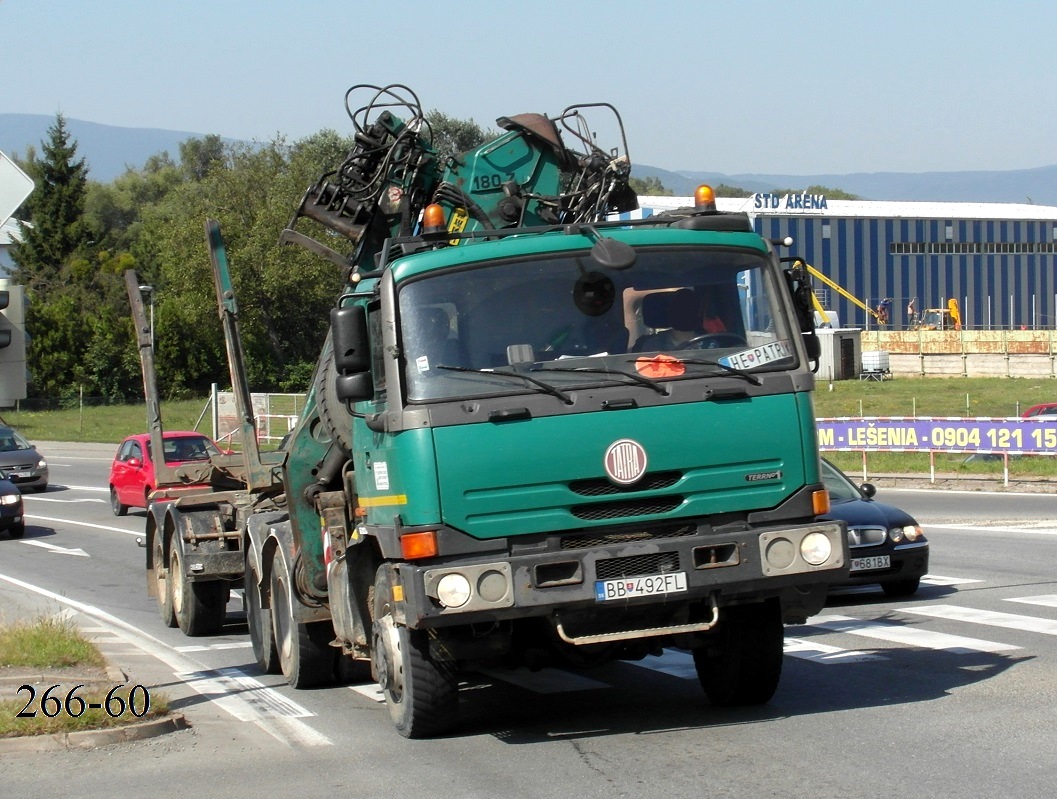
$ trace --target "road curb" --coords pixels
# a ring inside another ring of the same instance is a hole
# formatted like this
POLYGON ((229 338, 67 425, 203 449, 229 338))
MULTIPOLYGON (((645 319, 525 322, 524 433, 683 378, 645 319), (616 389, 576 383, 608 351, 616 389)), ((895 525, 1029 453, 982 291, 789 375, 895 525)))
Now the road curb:
POLYGON ((116 727, 46 735, 25 736, 14 738, 0 739, 0 754, 17 753, 30 753, 67 750, 72 749, 93 749, 115 744, 137 741, 189 728, 190 724, 182 714, 175 713, 161 718, 116 727))

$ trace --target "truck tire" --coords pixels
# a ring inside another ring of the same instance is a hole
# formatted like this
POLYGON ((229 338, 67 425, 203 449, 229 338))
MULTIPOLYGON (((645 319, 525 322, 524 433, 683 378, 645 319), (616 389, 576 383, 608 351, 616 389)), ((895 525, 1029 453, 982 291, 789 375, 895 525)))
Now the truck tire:
POLYGON ((332 625, 327 621, 303 623, 293 619, 293 580, 287 569, 285 559, 277 551, 272 562, 270 583, 272 633, 281 672, 293 688, 300 689, 330 684, 334 681, 339 649, 329 646, 334 637, 332 625))
POLYGON ((193 637, 213 634, 222 628, 225 617, 226 584, 221 581, 211 581, 193 582, 186 578, 182 555, 174 540, 170 543, 169 576, 171 587, 173 610, 179 628, 185 635, 193 637))
POLYGON ((263 608, 258 580, 258 576, 251 565, 247 562, 244 573, 244 601, 250 638, 255 658, 260 669, 267 674, 277 674, 282 671, 275 642, 271 610, 263 608))
POLYGON ((165 564, 162 530, 156 530, 154 535, 152 549, 152 559, 157 595, 159 613, 164 624, 171 629, 179 626, 173 607, 173 593, 172 582, 169 578, 169 571, 165 564))
POLYGON ((317 410, 325 428, 335 442, 348 454, 352 454, 352 433, 351 418, 343 402, 337 398, 335 381, 336 373, 333 349, 329 335, 324 345, 324 353, 321 357, 321 364, 317 374, 315 387, 317 410))
POLYGON ((784 633, 779 602, 773 601, 725 608, 720 618, 719 624, 707 643, 693 652, 695 665, 701 685, 712 704, 721 707, 736 707, 763 704, 770 700, 776 691, 781 672, 783 653, 784 633))
POLYGON ((411 630, 394 620, 389 582, 386 569, 382 566, 377 573, 373 597, 372 649, 374 671, 384 694, 392 721, 399 734, 406 738, 423 738, 443 733, 456 723, 458 708, 458 685, 454 670, 449 664, 439 663, 430 658, 427 632, 411 630))

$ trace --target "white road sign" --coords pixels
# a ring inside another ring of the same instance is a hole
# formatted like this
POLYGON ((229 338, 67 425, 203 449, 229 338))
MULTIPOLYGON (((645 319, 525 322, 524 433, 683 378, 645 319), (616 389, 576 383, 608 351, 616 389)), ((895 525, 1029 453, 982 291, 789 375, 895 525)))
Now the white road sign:
POLYGON ((0 225, 4 224, 30 194, 34 188, 34 181, 1 151, 0 154, 0 225))

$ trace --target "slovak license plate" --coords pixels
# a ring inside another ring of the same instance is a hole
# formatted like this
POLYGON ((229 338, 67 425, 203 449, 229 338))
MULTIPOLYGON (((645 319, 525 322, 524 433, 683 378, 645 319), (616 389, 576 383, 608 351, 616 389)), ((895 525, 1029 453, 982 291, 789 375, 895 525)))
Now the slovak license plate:
POLYGON ((601 602, 615 600, 682 592, 687 590, 686 572, 678 572, 659 575, 643 576, 595 581, 596 600, 601 602))
POLYGON ((850 559, 850 571, 853 572, 874 570, 890 568, 890 555, 881 555, 850 559))

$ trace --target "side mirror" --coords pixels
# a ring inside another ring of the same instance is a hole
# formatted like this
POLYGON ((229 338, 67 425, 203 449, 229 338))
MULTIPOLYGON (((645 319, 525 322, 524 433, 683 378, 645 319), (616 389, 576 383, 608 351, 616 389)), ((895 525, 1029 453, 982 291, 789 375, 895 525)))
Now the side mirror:
POLYGON ((361 305, 331 309, 331 334, 335 369, 336 393, 339 400, 347 403, 369 399, 373 396, 374 390, 370 367, 370 347, 366 311, 361 305))
POLYGON ((133 457, 126 461, 127 465, 132 468, 141 468, 142 464, 141 459, 133 457))
POLYGON ((862 494, 865 498, 870 499, 874 497, 876 493, 876 487, 871 483, 867 482, 860 485, 860 490, 862 494))

